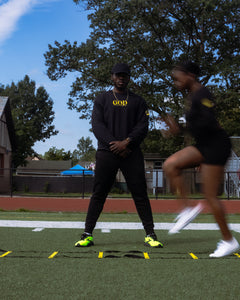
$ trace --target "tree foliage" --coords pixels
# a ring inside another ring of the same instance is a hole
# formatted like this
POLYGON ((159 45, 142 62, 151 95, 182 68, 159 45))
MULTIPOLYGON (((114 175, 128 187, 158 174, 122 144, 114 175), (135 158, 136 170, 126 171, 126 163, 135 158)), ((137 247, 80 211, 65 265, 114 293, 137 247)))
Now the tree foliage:
POLYGON ((183 115, 183 99, 185 95, 174 88, 171 77, 171 69, 173 65, 182 60, 190 59, 198 63, 203 70, 201 78, 202 83, 210 86, 216 93, 216 99, 219 104, 219 113, 220 121, 231 135, 240 135, 240 128, 237 124, 240 116, 239 105, 239 74, 240 66, 239 58, 240 40, 239 11, 240 13, 239 0, 178 0, 174 1, 158 0, 104 0, 73 0, 78 5, 84 6, 89 12, 88 18, 90 22, 91 32, 89 39, 79 45, 68 41, 62 44, 56 41, 45 54, 48 75, 50 79, 55 80, 64 77, 70 72, 77 72, 77 79, 73 82, 68 105, 70 109, 76 109, 80 114, 80 118, 89 118, 95 96, 101 91, 110 87, 110 71, 113 64, 120 61, 127 62, 131 66, 132 72, 130 87, 137 93, 144 97, 153 113, 151 121, 154 121, 154 116, 160 114, 168 108, 177 119, 183 115))
POLYGON ((44 154, 43 159, 48 160, 72 160, 72 163, 75 164, 79 162, 80 161, 95 161, 95 157, 96 151, 92 144, 92 140, 88 136, 87 138, 81 137, 78 142, 77 146, 77 150, 76 148, 72 153, 70 150, 66 151, 63 148, 59 149, 55 148, 57 147, 52 147, 44 154))
POLYGON ((78 142, 77 147, 77 148, 73 153, 73 157, 79 161, 95 161, 96 150, 93 146, 92 144, 92 140, 88 136, 86 139, 83 137, 81 137, 78 142))
POLYGON ((46 160, 55 160, 59 161, 66 160, 70 160, 74 157, 73 156, 71 152, 72 151, 65 151, 63 148, 59 149, 55 148, 57 147, 51 147, 46 153, 45 151, 43 158, 46 160))
POLYGON ((176 151, 180 150, 184 145, 184 140, 183 136, 177 136, 172 138, 168 138, 168 139, 164 138, 159 130, 154 129, 150 131, 149 132, 146 138, 143 142, 141 146, 142 149, 144 153, 158 153, 160 154, 162 158, 166 158, 170 156, 173 152, 173 148, 175 152, 176 151))
POLYGON ((17 142, 17 150, 13 157, 13 162, 15 167, 25 164, 25 158, 34 154, 33 145, 38 141, 43 141, 58 133, 52 123, 54 119, 53 102, 46 91, 42 86, 36 89, 36 83, 33 81, 26 75, 23 80, 19 81, 17 84, 13 83, 1 88, 1 95, 9 96, 11 107, 17 142))

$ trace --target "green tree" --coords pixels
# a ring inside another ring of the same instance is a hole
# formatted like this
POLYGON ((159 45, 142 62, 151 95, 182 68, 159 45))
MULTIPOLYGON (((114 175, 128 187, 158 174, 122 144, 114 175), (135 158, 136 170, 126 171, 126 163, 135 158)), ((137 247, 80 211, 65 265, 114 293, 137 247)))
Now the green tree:
POLYGON ((4 85, 0 83, 0 94, 2 94, 3 93, 5 88, 4 89, 4 85))
POLYGON ((236 94, 232 89, 228 89, 220 86, 220 87, 214 89, 214 93, 216 97, 218 110, 217 111, 221 126, 227 131, 230 136, 239 136, 240 134, 240 110, 239 95, 236 94))
POLYGON ((46 160, 70 160, 74 157, 73 156, 71 152, 72 151, 65 151, 63 148, 59 149, 55 148, 57 147, 51 147, 46 153, 45 151, 43 158, 46 160))
POLYGON ((75 160, 82 161, 95 161, 96 150, 92 144, 92 140, 88 136, 86 139, 83 137, 81 137, 78 142, 77 147, 77 151, 76 149, 73 153, 75 160))
POLYGON ((167 138, 163 138, 161 132, 158 130, 154 129, 150 131, 149 132, 146 138, 143 142, 141 146, 143 152, 148 153, 158 153, 160 154, 162 158, 166 158, 170 156, 173 152, 173 151, 177 151, 181 149, 182 148, 184 144, 184 140, 183 136, 178 136, 171 138, 165 139, 167 138))
POLYGON ((38 141, 43 141, 58 133, 52 123, 54 119, 53 102, 46 91, 42 86, 36 89, 36 83, 33 81, 26 75, 23 80, 19 81, 17 84, 13 83, 1 89, 1 95, 9 96, 11 107, 17 142, 17 150, 13 157, 13 162, 15 167, 26 163, 25 158, 34 154, 33 145, 38 141))
MULTIPOLYGON (((66 76, 68 72, 78 72, 78 76, 72 86, 68 103, 69 109, 76 109, 80 114, 80 118, 90 118, 94 97, 101 91, 110 87, 110 75, 109 71, 114 63, 121 61, 128 62, 132 69, 130 88, 145 98, 151 110, 157 115, 169 109, 176 118, 183 116, 183 100, 185 95, 174 88, 171 77, 170 70, 175 63, 181 60, 191 59, 198 63, 203 69, 201 80, 203 84, 208 85, 216 92, 216 99, 219 104, 219 112, 220 122, 225 125, 229 134, 240 134, 239 120, 240 116, 239 105, 239 84, 240 62, 239 58, 240 42, 239 36, 240 30, 240 9, 238 0, 178 0, 174 1, 158 0, 133 0, 123 1, 101 0, 73 0, 77 5, 82 4, 89 12, 90 26, 92 30, 89 39, 79 45, 68 41, 62 44, 56 41, 45 54, 47 73, 50 79, 55 80, 66 76), (228 122, 226 119, 222 111, 228 114, 228 122)), ((150 121, 154 122, 154 118, 150 121)))

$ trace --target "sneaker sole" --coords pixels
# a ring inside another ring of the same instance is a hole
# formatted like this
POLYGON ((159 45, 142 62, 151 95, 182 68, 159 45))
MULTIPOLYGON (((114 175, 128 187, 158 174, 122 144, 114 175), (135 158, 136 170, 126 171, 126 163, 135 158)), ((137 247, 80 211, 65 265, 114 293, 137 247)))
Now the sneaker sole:
POLYGON ((76 247, 87 247, 94 246, 94 243, 92 242, 87 245, 80 245, 78 244, 74 246, 76 247))
POLYGON ((148 243, 144 243, 144 246, 152 248, 163 248, 163 245, 153 246, 149 245, 148 243))

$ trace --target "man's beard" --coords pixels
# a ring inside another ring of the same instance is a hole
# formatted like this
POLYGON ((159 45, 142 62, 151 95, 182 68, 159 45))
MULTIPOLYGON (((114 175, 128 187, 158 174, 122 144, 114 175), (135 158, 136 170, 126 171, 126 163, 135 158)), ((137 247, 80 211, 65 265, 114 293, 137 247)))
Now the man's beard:
POLYGON ((120 86, 116 84, 114 85, 117 90, 121 91, 125 91, 127 87, 127 84, 122 85, 120 86))

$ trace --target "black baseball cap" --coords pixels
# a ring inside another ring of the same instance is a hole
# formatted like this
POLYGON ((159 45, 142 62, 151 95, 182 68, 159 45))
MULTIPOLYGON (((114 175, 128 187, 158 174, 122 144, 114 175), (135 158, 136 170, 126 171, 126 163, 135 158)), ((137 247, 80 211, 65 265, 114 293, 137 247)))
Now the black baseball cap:
POLYGON ((130 77, 131 73, 130 68, 127 64, 123 63, 118 63, 114 65, 112 69, 112 74, 123 73, 125 73, 129 75, 130 77))

